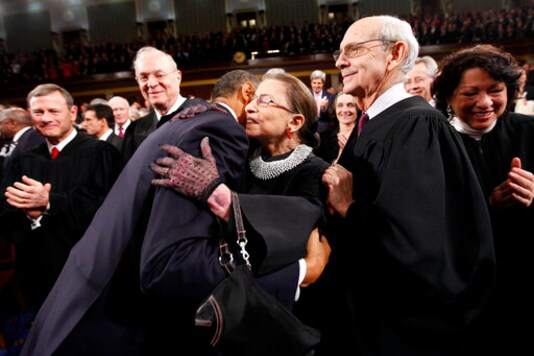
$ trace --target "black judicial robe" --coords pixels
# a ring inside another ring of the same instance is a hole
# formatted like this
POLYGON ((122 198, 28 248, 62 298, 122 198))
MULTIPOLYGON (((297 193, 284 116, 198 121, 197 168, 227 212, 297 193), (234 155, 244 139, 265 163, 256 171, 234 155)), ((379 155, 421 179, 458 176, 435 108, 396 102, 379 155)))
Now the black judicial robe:
MULTIPOLYGON (((152 186, 150 181, 157 176, 149 169, 149 164, 165 154, 158 146, 165 143, 173 144, 196 156, 200 156, 199 140, 208 135, 214 157, 227 185, 233 190, 239 187, 247 153, 248 143, 244 130, 231 116, 219 111, 209 111, 192 119, 171 121, 146 138, 122 172, 83 238, 73 249, 58 280, 37 316, 21 355, 49 355, 96 354, 100 355, 173 354, 185 349, 194 350, 197 355, 209 354, 210 350, 203 349, 193 334, 194 312, 200 303, 224 277, 224 271, 218 263, 218 239, 219 227, 216 220, 206 207, 171 190, 152 186)), ((289 266, 275 266, 275 271, 258 278, 265 288, 282 301, 294 298, 298 276, 298 264, 296 255, 289 266)), ((267 247, 271 252, 278 249, 267 247)))
MULTIPOLYGON (((244 193, 239 194, 242 212, 248 232, 252 237, 253 249, 256 241, 255 234, 263 237, 260 241, 265 240, 279 242, 268 246, 269 250, 257 251, 270 257, 265 261, 258 261, 257 265, 260 273, 271 271, 278 266, 294 261, 295 253, 302 259, 306 254, 306 246, 301 243, 307 241, 312 230, 321 224, 323 217, 323 202, 326 196, 326 192, 322 184, 322 175, 328 164, 311 153, 301 164, 275 178, 264 180, 254 177, 250 171, 250 167, 247 163, 244 193), (269 256, 278 256, 275 260, 269 256), (282 249, 276 252, 277 247, 282 249)), ((272 158, 264 157, 264 161, 270 162, 287 158, 290 153, 272 158)))
POLYGON ((195 102, 195 100, 186 99, 177 110, 161 117, 158 122, 157 116, 154 110, 152 110, 146 115, 130 123, 124 135, 121 152, 122 152, 124 162, 127 162, 132 156, 137 149, 146 138, 150 134, 165 123, 169 121, 170 119, 181 111, 195 102))
POLYGON ((462 355, 462 339, 466 327, 486 303, 494 285, 495 265, 490 221, 483 194, 460 137, 442 115, 431 107, 421 97, 411 97, 396 103, 369 121, 358 138, 354 131, 338 162, 352 172, 354 203, 350 206, 346 218, 333 225, 345 260, 346 280, 352 291, 354 330, 360 355, 462 355))
MULTIPOLYGON (((534 327, 530 322, 534 317, 534 294, 530 285, 534 263, 532 256, 534 249, 534 204, 529 207, 517 206, 504 210, 490 209, 494 235, 497 272, 496 290, 490 304, 473 330, 475 335, 472 339, 472 352, 482 354, 490 351, 497 354, 510 355, 522 354, 531 348, 531 337, 534 332, 534 327)), ((490 132, 483 135, 481 140, 477 141, 465 134, 461 134, 471 160, 477 172, 487 200, 495 187, 507 180, 507 175, 511 168, 511 162, 514 157, 520 157, 523 169, 534 173, 534 117, 513 113, 506 113, 499 118, 495 126, 490 132)))
POLYGON ((339 132, 339 127, 326 130, 320 133, 320 145, 313 150, 314 154, 321 158, 330 163, 334 161, 337 157, 339 153, 339 147, 338 140, 337 136, 339 132))
POLYGON ((50 210, 41 218, 41 227, 32 230, 27 216, 19 209, 14 208, 7 204, 3 195, 3 207, 1 215, 1 223, 7 234, 15 243, 17 256, 16 269, 27 303, 40 305, 52 287, 66 260, 70 250, 81 237, 118 176, 122 167, 120 155, 117 150, 108 144, 86 135, 77 134, 53 162, 46 143, 19 154, 11 161, 9 170, 5 174, 2 191, 25 175, 44 183, 51 183, 50 202, 50 210))

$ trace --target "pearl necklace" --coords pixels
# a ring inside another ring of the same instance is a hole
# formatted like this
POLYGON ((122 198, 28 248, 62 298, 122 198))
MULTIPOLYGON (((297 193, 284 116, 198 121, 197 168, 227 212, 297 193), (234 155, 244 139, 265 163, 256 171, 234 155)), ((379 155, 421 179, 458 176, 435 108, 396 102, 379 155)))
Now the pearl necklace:
POLYGON ((267 180, 275 178, 286 172, 291 170, 301 164, 309 156, 312 151, 312 148, 306 145, 302 144, 295 148, 291 154, 287 158, 270 162, 265 162, 261 156, 261 147, 256 150, 251 157, 249 163, 250 169, 254 177, 263 180, 267 180))

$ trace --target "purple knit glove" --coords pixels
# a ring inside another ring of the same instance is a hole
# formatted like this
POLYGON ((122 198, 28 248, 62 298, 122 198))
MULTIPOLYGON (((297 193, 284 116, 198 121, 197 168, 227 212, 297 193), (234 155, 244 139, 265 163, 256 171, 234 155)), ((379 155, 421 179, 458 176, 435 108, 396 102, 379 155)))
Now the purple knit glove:
POLYGON ((222 183, 222 178, 218 172, 215 160, 212 154, 209 144, 209 138, 205 136, 200 143, 202 155, 202 158, 195 157, 187 153, 175 146, 166 144, 161 146, 162 150, 170 154, 168 157, 158 159, 149 167, 156 173, 163 177, 161 178, 152 180, 152 184, 156 186, 169 187, 188 197, 194 198, 204 203, 206 203, 210 195, 217 186, 222 183))

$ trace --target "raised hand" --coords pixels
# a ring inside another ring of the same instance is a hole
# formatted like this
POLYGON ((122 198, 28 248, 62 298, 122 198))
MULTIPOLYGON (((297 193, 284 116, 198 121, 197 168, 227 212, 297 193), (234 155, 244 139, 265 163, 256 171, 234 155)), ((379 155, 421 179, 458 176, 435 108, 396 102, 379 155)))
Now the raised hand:
POLYGON ((222 183, 222 178, 218 172, 215 160, 212 154, 209 144, 209 138, 205 136, 200 143, 202 155, 202 158, 195 157, 187 153, 175 146, 166 144, 161 146, 162 150, 170 154, 168 157, 158 159, 149 167, 156 173, 163 177, 161 178, 152 180, 152 185, 172 188, 180 193, 205 203, 212 192, 218 185, 222 183))
POLYGON ((534 198, 534 174, 523 169, 520 158, 516 157, 512 159, 511 168, 508 174, 508 179, 494 189, 489 199, 490 206, 499 209, 505 209, 515 205, 524 205, 526 208, 530 206, 534 198))

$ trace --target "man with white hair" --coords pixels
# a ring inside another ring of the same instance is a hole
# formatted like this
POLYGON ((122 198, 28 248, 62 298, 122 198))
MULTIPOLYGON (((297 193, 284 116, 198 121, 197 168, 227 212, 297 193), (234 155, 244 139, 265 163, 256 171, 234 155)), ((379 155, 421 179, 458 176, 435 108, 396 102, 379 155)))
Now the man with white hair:
POLYGON ((123 139, 127 129, 131 122, 129 115, 129 105, 128 100, 124 98, 119 96, 113 96, 108 102, 108 104, 111 108, 113 112, 114 126, 114 134, 123 139))
MULTIPOLYGON (((145 116, 133 121, 128 128, 124 136, 123 153, 124 161, 127 162, 141 143, 147 136, 169 120, 186 106, 188 99, 180 95, 180 86, 182 78, 182 73, 178 68, 176 63, 170 55, 155 48, 147 46, 138 50, 133 62, 136 80, 143 96, 150 104, 154 110, 145 116)), ((125 114, 128 115, 128 108, 125 114)))
POLYGON ((332 112, 332 106, 336 96, 324 89, 324 87, 326 80, 326 73, 319 70, 314 70, 310 75, 310 82, 312 93, 317 104, 318 124, 317 131, 318 133, 334 128, 336 121, 332 112))
POLYGON ((438 66, 435 60, 431 56, 416 57, 415 63, 411 71, 407 73, 404 85, 407 92, 413 95, 420 95, 431 105, 435 108, 435 103, 431 93, 431 87, 438 70, 438 66))
POLYGON ((330 222, 334 242, 332 256, 337 255, 344 275, 343 284, 348 287, 358 355, 420 356, 427 355, 453 356, 463 355, 463 343, 475 318, 486 303, 494 285, 495 265, 491 227, 484 197, 461 140, 443 115, 433 108, 421 97, 408 94, 404 88, 405 74, 410 71, 418 53, 418 44, 408 23, 392 16, 374 16, 360 19, 349 27, 334 58, 343 78, 343 92, 354 95, 363 113, 358 126, 349 139, 337 163, 326 170, 323 180, 328 189, 327 203, 334 214, 330 222))

